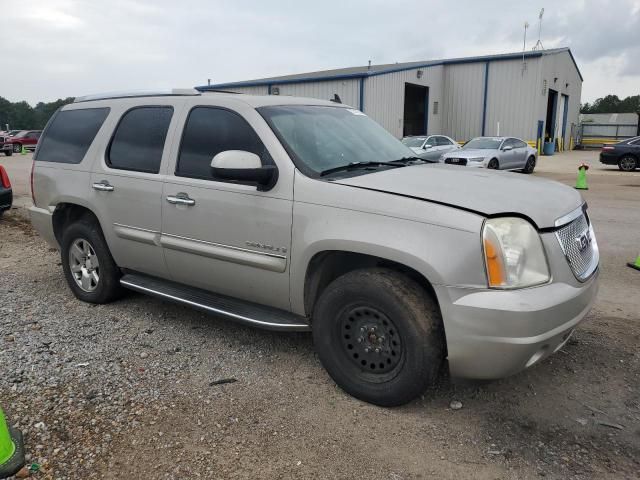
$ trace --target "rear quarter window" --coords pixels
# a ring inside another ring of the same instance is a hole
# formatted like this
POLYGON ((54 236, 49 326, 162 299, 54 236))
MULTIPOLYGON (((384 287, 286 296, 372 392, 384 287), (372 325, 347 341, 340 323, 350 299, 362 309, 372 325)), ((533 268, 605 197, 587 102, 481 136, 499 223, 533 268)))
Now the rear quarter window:
POLYGON ((81 162, 99 130, 109 113, 110 108, 88 108, 75 110, 59 111, 55 114, 42 136, 35 160, 39 161, 76 164, 81 162))

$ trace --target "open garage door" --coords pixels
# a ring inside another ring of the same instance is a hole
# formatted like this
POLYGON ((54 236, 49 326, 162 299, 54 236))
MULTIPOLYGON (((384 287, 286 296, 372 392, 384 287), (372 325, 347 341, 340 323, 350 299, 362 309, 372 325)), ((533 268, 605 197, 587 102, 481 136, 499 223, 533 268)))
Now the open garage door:
POLYGON ((407 83, 405 83, 404 111, 403 132, 403 136, 414 135, 423 135, 427 133, 428 113, 428 87, 407 83))

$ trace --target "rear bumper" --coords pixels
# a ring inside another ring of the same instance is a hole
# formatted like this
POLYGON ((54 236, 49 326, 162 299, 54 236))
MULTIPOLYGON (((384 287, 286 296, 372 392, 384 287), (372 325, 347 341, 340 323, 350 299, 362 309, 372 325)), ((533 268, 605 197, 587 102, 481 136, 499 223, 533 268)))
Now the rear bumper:
POLYGON ((607 165, 617 165, 619 160, 619 154, 600 153, 600 162, 607 165))
POLYGON ((33 206, 29 208, 29 213, 33 227, 52 247, 59 249, 59 245, 55 236, 52 221, 52 214, 48 210, 33 206))
POLYGON ((476 379, 498 379, 517 373, 537 363, 562 348, 575 328, 584 318, 593 304, 598 290, 598 271, 587 281, 577 286, 561 283, 554 283, 522 290, 506 291, 491 290, 471 291, 455 287, 438 287, 437 290, 441 303, 447 341, 449 368, 452 376, 476 379))

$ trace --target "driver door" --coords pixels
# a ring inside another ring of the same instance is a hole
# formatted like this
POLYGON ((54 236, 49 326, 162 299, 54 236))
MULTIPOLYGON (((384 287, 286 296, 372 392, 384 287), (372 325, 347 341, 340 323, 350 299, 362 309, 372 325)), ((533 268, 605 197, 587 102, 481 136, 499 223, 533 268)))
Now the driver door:
POLYGON ((504 141, 501 147, 500 158, 500 169, 509 169, 516 168, 517 164, 516 156, 517 154, 515 146, 515 140, 509 138, 504 141))
POLYGON ((181 143, 173 153, 175 160, 163 186, 163 199, 161 243, 170 275, 176 282, 222 294, 283 309, 289 308, 289 256, 291 237, 293 194, 291 184, 282 172, 277 184, 271 191, 258 191, 256 187, 212 178, 211 159, 221 151, 240 150, 257 154, 264 165, 274 163, 269 152, 254 129, 242 115, 230 109, 212 106, 195 106, 186 115, 181 143))

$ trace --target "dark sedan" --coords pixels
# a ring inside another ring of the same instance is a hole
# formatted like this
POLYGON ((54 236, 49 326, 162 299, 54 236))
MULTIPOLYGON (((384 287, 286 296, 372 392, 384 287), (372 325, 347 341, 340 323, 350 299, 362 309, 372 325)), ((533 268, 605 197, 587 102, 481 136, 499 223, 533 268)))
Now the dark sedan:
POLYGON ((640 168, 640 136, 631 138, 615 144, 604 146, 600 154, 600 162, 607 165, 618 165, 619 169, 623 171, 633 171, 637 168, 640 168))
POLYGON ((5 211, 11 208, 12 204, 13 197, 11 184, 7 173, 4 167, 0 164, 0 218, 5 211))

